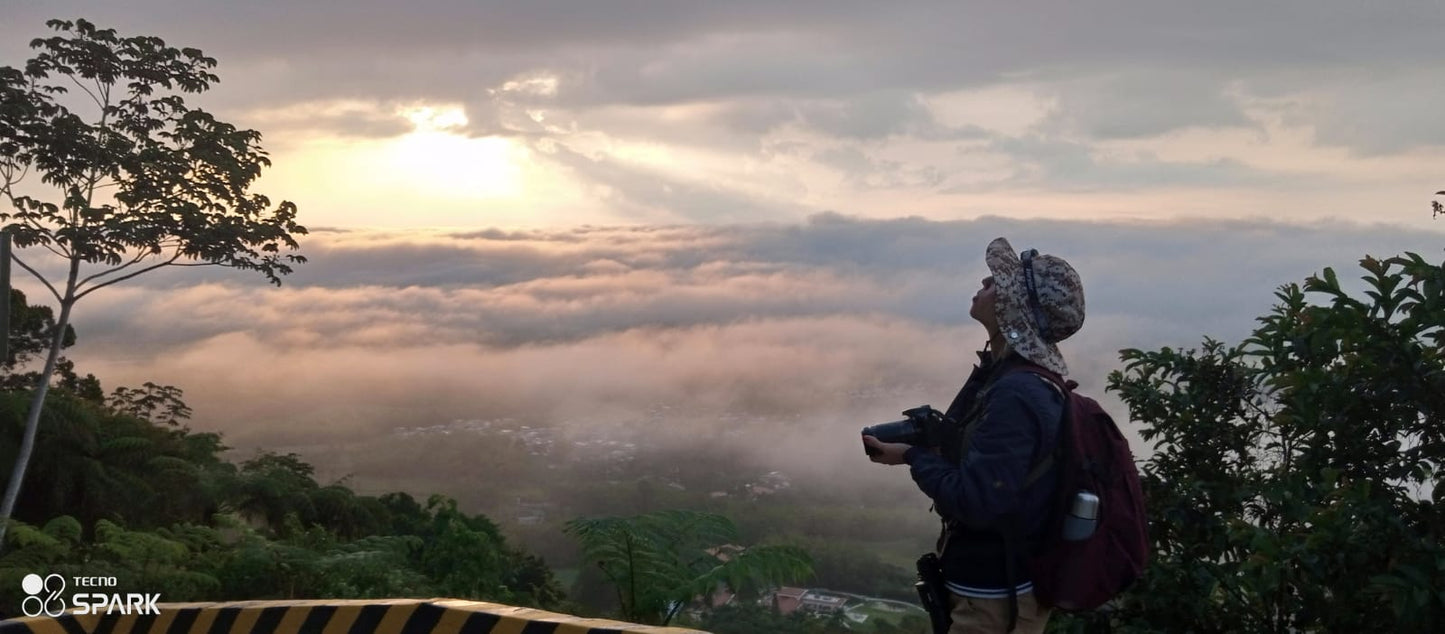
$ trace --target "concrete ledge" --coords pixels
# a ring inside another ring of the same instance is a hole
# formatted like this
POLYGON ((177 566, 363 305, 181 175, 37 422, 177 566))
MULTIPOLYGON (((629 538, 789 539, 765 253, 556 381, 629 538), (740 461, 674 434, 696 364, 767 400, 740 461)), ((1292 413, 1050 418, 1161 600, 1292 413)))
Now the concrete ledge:
POLYGON ((699 634, 700 630, 639 625, 602 619, 592 619, 492 603, 447 599, 413 600, 386 600, 249 601, 224 603, 159 604, 160 615, 121 614, 44 616, 0 621, 0 634, 482 634, 699 634))

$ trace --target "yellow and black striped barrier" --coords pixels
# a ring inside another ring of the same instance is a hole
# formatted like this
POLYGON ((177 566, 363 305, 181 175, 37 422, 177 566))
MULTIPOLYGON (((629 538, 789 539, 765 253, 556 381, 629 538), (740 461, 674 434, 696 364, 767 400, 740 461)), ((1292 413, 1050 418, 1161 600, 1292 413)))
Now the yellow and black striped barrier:
POLYGON ((492 603, 446 599, 419 600, 253 601, 222 603, 158 604, 159 614, 63 614, 58 617, 28 617, 0 621, 0 634, 483 634, 699 634, 699 630, 670 627, 647 626, 602 619, 581 618, 557 613, 492 603))

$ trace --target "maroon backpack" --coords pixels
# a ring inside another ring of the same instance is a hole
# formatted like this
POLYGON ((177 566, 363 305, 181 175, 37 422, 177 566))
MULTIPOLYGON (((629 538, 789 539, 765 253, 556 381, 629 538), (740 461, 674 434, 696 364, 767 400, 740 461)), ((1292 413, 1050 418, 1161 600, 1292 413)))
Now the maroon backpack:
POLYGON ((1018 369, 1033 372, 1053 383, 1065 396, 1064 412, 1058 432, 1057 450, 1032 469, 1026 487, 1056 464, 1056 487, 1043 540, 1035 546, 1029 565, 1034 594, 1041 604, 1068 611, 1093 609, 1110 600, 1143 575, 1148 556, 1147 521, 1139 475, 1127 442, 1112 419, 1094 399, 1074 392, 1076 383, 1031 363, 1018 369), (1085 492, 1097 498, 1097 516, 1092 534, 1080 539, 1065 539, 1066 531, 1078 531, 1078 518, 1069 518, 1070 511, 1079 510, 1076 500, 1083 498, 1085 511, 1092 500, 1085 492))

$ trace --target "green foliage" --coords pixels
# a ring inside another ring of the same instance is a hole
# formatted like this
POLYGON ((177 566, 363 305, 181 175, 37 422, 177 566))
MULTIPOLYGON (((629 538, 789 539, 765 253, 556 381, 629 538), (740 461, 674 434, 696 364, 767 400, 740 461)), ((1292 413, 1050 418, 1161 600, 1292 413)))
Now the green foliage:
POLYGON ((208 572, 189 569, 197 539, 206 540, 199 527, 179 526, 174 531, 133 531, 106 520, 99 520, 95 527, 95 539, 89 548, 90 558, 84 565, 85 574, 111 576, 118 578, 121 588, 159 592, 164 596, 202 596, 213 593, 220 585, 220 581, 208 572), (181 533, 185 539, 177 539, 175 533, 181 533))
MULTIPOLYGON (((54 337, 55 321, 54 311, 48 306, 30 304, 25 293, 13 287, 10 291, 8 344, 7 356, 0 365, 0 373, 4 374, 0 381, 0 387, 7 389, 18 389, 33 386, 38 377, 37 373, 22 373, 21 369, 48 351, 54 337)), ((61 340, 62 348, 68 348, 77 341, 74 328, 68 326, 61 340)))
POLYGON ((275 529, 284 536, 288 534, 289 526, 286 520, 288 515, 296 515, 297 524, 304 525, 314 521, 316 513, 310 493, 319 487, 312 477, 315 469, 294 453, 282 455, 266 452, 241 464, 234 486, 233 507, 243 514, 263 519, 266 525, 275 529))
MULTIPOLYGON (((93 377, 79 378, 59 356, 67 341, 74 304, 92 292, 163 267, 215 265, 258 272, 275 284, 306 258, 288 252, 300 248, 293 236, 308 233, 296 220, 296 207, 288 201, 273 207, 268 197, 248 191, 269 161, 256 131, 239 129, 185 103, 183 94, 205 92, 218 78, 209 71, 217 62, 195 49, 170 47, 157 37, 124 37, 83 20, 46 22, 58 35, 31 41, 35 54, 20 68, 0 66, 0 203, 0 227, 20 250, 39 247, 65 263, 64 276, 53 281, 13 253, 13 261, 36 277, 59 303, 43 368, 35 377, 35 389, 0 510, 0 538, 19 500, 38 434, 52 373, 61 371, 61 385, 80 398, 100 401, 99 383, 93 377), (39 184, 23 182, 33 175, 39 184)), ((146 399, 159 396, 161 406, 178 401, 161 389, 157 395, 117 393, 118 407, 138 403, 132 414, 153 415, 146 399)), ((172 421, 184 411, 169 411, 172 421)))
MULTIPOLYGON (((699 625, 703 630, 716 634, 754 634, 762 632, 773 634, 830 634, 857 631, 843 626, 840 618, 818 618, 799 611, 786 616, 769 607, 743 603, 722 606, 708 613, 699 625)), ((924 632, 920 629, 909 632, 924 632)))
POLYGON ((810 555, 814 572, 812 583, 818 587, 910 602, 917 602, 917 595, 913 587, 915 572, 883 561, 872 549, 877 545, 860 542, 842 542, 829 538, 802 539, 796 543, 810 555))
MULTIPOLYGON (((17 517, 35 522, 12 521, 0 559, 0 614, 16 613, 21 578, 30 573, 117 577, 121 592, 159 592, 166 601, 285 598, 457 597, 556 608, 566 597, 544 560, 509 546, 497 526, 484 516, 462 513, 453 499, 434 495, 424 507, 404 492, 375 497, 360 496, 341 484, 321 485, 314 480, 315 468, 297 455, 263 452, 236 466, 221 457, 226 448, 217 434, 194 433, 175 424, 172 413, 186 410, 179 389, 162 390, 174 402, 166 407, 140 410, 79 398, 64 391, 52 392, 36 447, 36 475, 52 486, 29 489, 17 509, 17 517)), ((0 391, 0 457, 13 456, 21 431, 25 394, 0 391)), ((137 396, 157 391, 150 385, 137 396)))
MULTIPOLYGON (((17 289, 10 289, 10 329, 8 336, 7 356, 0 364, 0 390, 16 390, 32 388, 38 381, 42 372, 26 369, 36 358, 43 358, 51 346, 58 341, 62 350, 76 344, 76 333, 68 324, 60 338, 55 338, 56 322, 53 310, 49 306, 28 303, 26 294, 17 289)), ((60 387, 79 397, 98 402, 102 399, 98 380, 92 375, 79 376, 74 369, 74 362, 59 356, 51 378, 58 379, 60 387)))
POLYGON ((627 517, 579 518, 566 523, 565 530, 579 540, 586 560, 599 568, 616 591, 623 619, 640 623, 668 623, 682 607, 700 597, 707 597, 724 587, 743 594, 765 586, 804 579, 812 574, 810 558, 800 548, 784 545, 770 545, 742 548, 732 544, 737 539, 737 528, 725 516, 691 511, 668 510, 627 517))
POLYGON ((1439 545, 1445 525, 1441 466, 1445 448, 1445 269, 1413 254, 1383 260, 1364 258, 1362 298, 1346 291, 1333 269, 1278 291, 1278 303, 1248 340, 1233 348, 1207 339, 1199 350, 1122 351, 1125 369, 1110 376, 1110 388, 1120 393, 1156 450, 1142 470, 1150 515, 1154 558, 1145 579, 1125 597, 1113 621, 1131 631, 1351 631, 1429 631, 1445 619, 1445 553, 1439 545))
POLYGON ((44 569, 66 558, 81 541, 82 528, 79 522, 68 516, 61 516, 50 520, 43 528, 37 528, 18 522, 10 538, 17 547, 0 558, 0 568, 14 568, 34 570, 44 569))
MULTIPOLYGON (((105 517, 148 527, 166 526, 176 522, 203 522, 214 509, 215 499, 223 485, 234 478, 234 468, 217 457, 224 448, 214 434, 192 434, 121 414, 66 391, 51 392, 42 417, 30 474, 48 486, 25 488, 18 502, 16 518, 37 522, 63 514, 72 515, 88 526, 105 517)), ((0 391, 0 460, 12 462, 17 454, 28 394, 0 391)))
POLYGON ((420 558, 422 567, 448 596, 474 597, 479 596, 497 596, 504 588, 502 568, 505 558, 501 548, 503 539, 496 525, 483 516, 468 516, 458 510, 455 501, 441 496, 432 496, 426 508, 431 514, 431 521, 427 531, 428 543, 420 558))
POLYGON ((106 401, 111 410, 155 423, 165 423, 172 426, 179 426, 181 420, 189 419, 192 412, 182 399, 183 391, 176 386, 160 385, 148 381, 140 388, 117 387, 106 401))
POLYGON ((31 41, 36 53, 21 69, 0 66, 0 191, 11 210, 0 213, 18 248, 41 246, 75 263, 99 264, 107 268, 76 283, 73 278, 61 299, 66 301, 149 269, 170 264, 216 264, 259 272, 275 283, 304 257, 281 254, 282 248, 297 249, 293 234, 307 233, 295 220, 296 207, 287 201, 273 208, 267 197, 246 191, 269 161, 256 131, 239 129, 185 103, 183 94, 207 91, 219 78, 210 72, 217 62, 193 48, 175 48, 152 36, 124 37, 83 20, 46 22, 58 35, 31 41), (49 200, 19 194, 12 188, 32 173, 53 195, 49 200), (60 98, 78 87, 73 99, 60 98))

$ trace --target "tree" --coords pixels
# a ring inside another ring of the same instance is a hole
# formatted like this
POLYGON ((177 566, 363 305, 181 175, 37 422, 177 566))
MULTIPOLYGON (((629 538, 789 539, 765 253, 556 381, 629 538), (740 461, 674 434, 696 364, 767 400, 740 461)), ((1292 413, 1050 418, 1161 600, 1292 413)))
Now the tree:
MULTIPOLYGON (((95 402, 64 389, 51 391, 43 412, 28 477, 47 486, 25 487, 17 500, 12 519, 37 522, 63 514, 73 516, 88 526, 103 518, 138 528, 153 528, 179 522, 204 522, 215 510, 222 492, 239 491, 243 482, 237 475, 235 466, 220 459, 225 448, 216 434, 195 434, 169 423, 169 412, 159 411, 151 420, 95 402)), ((0 464, 14 461, 23 433, 28 398, 22 392, 0 391, 0 464)), ((179 389, 170 394, 179 400, 179 389)))
POLYGON ((579 539, 585 559, 598 566, 616 590, 623 618, 636 623, 668 624, 681 608, 699 597, 710 597, 721 585, 736 591, 804 579, 812 574, 810 559, 800 548, 782 545, 758 546, 742 549, 730 545, 737 537, 736 527, 725 516, 689 511, 667 510, 630 517, 579 518, 566 523, 565 531, 579 539))
POLYGON ((294 453, 280 454, 264 452, 240 465, 233 495, 235 508, 242 513, 263 520, 267 528, 278 535, 287 536, 286 518, 293 515, 303 527, 316 522, 316 512, 311 495, 320 488, 314 477, 314 467, 294 453))
POLYGON ((913 586, 915 575, 902 567, 885 562, 876 551, 878 542, 846 541, 827 536, 806 535, 790 539, 809 553, 814 571, 812 583, 832 590, 912 602, 918 599, 913 586))
POLYGON ((432 495, 426 508, 433 517, 425 535, 426 546, 420 554, 420 568, 445 595, 463 598, 484 598, 503 599, 507 591, 504 578, 507 559, 505 540, 496 524, 483 515, 469 516, 459 510, 455 500, 441 495, 432 495))
POLYGON ((1234 348, 1207 339, 1200 350, 1122 351, 1125 369, 1110 376, 1110 387, 1122 396, 1156 449, 1142 469, 1155 557, 1143 581, 1127 595, 1114 619, 1128 629, 1156 631, 1237 632, 1349 631, 1354 632, 1436 631, 1445 618, 1445 367, 1445 265, 1432 265, 1415 253, 1383 260, 1363 258, 1363 298, 1350 294, 1332 269, 1278 291, 1279 302, 1247 340, 1234 348))
MULTIPOLYGON (((9 328, 6 356, 0 364, 0 391, 26 390, 34 386, 41 376, 39 371, 22 371, 36 356, 47 352, 56 335, 54 313, 49 306, 28 304, 26 295, 18 289, 10 289, 9 328)), ((57 361, 53 377, 59 380, 59 384, 82 398, 98 402, 103 398, 98 381, 93 375, 80 376, 75 372, 74 363, 61 356, 57 361)), ((73 327, 67 326, 61 336, 62 348, 68 348, 76 343, 76 335, 73 327)))
POLYGON ((14 261, 38 279, 58 302, 59 312, 44 367, 36 383, 21 448, 0 509, 0 543, 23 480, 46 395, 76 302, 95 291, 166 266, 221 266, 258 272, 275 284, 305 257, 287 252, 300 247, 293 236, 307 233, 296 221, 296 207, 288 201, 274 206, 267 197, 247 191, 270 161, 255 130, 240 129, 184 102, 183 93, 201 93, 219 80, 210 70, 217 62, 193 48, 173 48, 154 36, 123 37, 83 20, 46 22, 59 35, 30 42, 37 53, 20 69, 0 66, 0 195, 9 208, 0 207, 0 218, 18 250, 38 249, 44 257, 32 265, 15 254, 14 261), (41 269, 63 266, 64 273, 53 282, 41 269), (25 182, 27 176, 38 176, 39 185, 25 182))
POLYGON ((146 381, 141 388, 117 387, 105 403, 115 412, 128 415, 154 423, 164 423, 171 426, 179 426, 181 420, 190 418, 191 410, 182 399, 184 391, 175 386, 161 385, 146 381))
MULTIPOLYGON (((30 305, 24 292, 17 289, 11 289, 7 356, 0 365, 0 371, 5 375, 0 381, 0 388, 11 390, 27 389, 33 386, 38 378, 38 372, 21 372, 36 356, 47 352, 55 333, 54 312, 47 305, 30 305)), ((69 328, 62 338, 63 347, 73 346, 76 339, 74 328, 69 328)))

